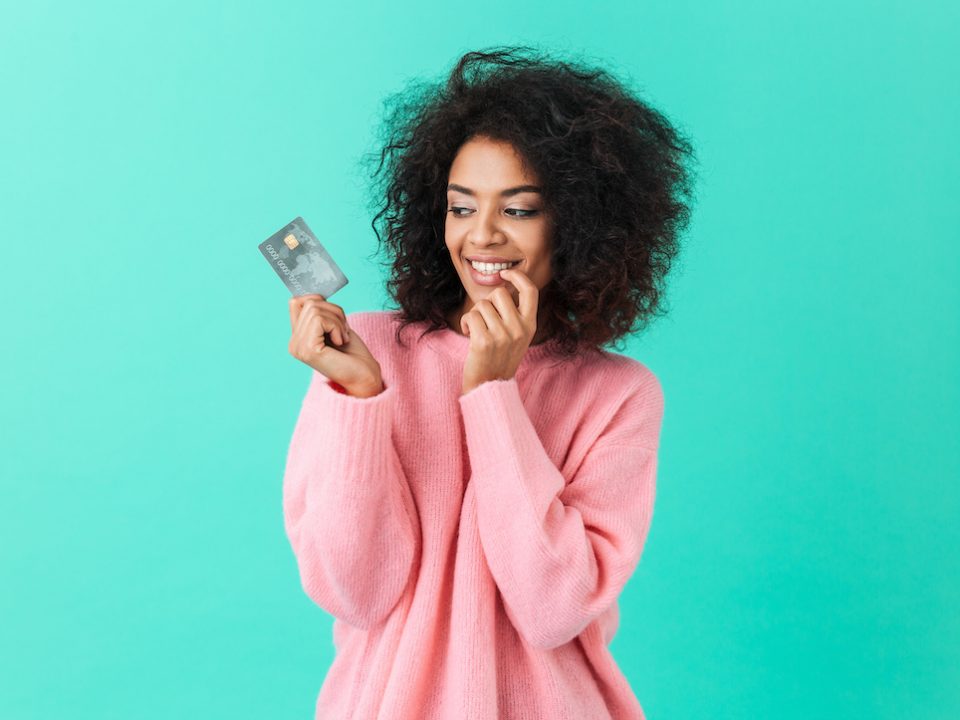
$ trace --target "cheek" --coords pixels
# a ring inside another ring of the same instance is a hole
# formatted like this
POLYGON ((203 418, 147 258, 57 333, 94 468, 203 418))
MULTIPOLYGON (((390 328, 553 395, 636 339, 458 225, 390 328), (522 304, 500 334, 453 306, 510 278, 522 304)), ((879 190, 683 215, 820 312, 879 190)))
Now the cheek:
POLYGON ((443 231, 444 233, 444 241, 448 249, 452 252, 458 251, 462 244, 456 228, 453 228, 446 224, 443 231))
POLYGON ((536 274, 538 278, 547 279, 551 273, 550 258, 546 256, 539 256, 536 261, 536 274))

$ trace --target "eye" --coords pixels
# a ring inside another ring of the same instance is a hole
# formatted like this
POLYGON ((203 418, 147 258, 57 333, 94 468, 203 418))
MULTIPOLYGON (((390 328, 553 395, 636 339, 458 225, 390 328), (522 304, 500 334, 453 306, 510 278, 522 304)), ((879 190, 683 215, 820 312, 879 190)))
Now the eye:
MULTIPOLYGON (((526 218, 527 217, 532 217, 538 214, 539 210, 530 210, 515 208, 508 208, 505 212, 509 213, 514 213, 514 217, 526 218)), ((448 212, 456 217, 462 217, 466 214, 457 211, 464 210, 469 211, 472 209, 458 206, 453 206, 447 210, 448 212)))

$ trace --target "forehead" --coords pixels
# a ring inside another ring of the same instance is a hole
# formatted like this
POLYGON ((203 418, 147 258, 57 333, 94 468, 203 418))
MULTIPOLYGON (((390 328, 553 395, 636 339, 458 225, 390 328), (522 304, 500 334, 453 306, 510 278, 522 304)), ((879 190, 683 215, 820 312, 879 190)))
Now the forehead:
POLYGON ((509 143, 482 138, 475 138, 468 141, 460 148, 450 168, 449 182, 466 186, 480 193, 500 191, 501 188, 524 184, 537 184, 537 177, 525 167, 521 156, 509 143))

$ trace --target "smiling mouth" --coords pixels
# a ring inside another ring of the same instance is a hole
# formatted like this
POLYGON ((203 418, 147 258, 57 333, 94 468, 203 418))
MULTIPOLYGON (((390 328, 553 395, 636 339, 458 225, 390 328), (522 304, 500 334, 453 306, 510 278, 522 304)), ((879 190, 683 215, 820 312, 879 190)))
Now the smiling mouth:
POLYGON ((497 269, 486 272, 477 267, 472 260, 468 260, 464 257, 464 261, 475 271, 484 275, 495 275, 504 268, 499 266, 506 265, 507 268, 515 268, 523 262, 522 260, 515 260, 511 262, 501 262, 489 263, 481 262, 480 265, 488 265, 492 267, 497 267, 497 269))

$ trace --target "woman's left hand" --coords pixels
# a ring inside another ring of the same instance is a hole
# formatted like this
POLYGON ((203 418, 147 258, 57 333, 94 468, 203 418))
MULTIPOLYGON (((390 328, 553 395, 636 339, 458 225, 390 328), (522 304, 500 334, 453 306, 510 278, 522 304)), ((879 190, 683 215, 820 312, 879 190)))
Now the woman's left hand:
POLYGON ((514 376, 537 330, 537 314, 539 290, 526 274, 514 267, 501 271, 501 276, 517 288, 519 293, 519 308, 515 303, 509 290, 503 285, 497 286, 486 298, 479 301, 460 320, 461 331, 470 336, 470 346, 464 368, 462 393, 465 394, 485 381, 497 379, 506 380, 514 376))

